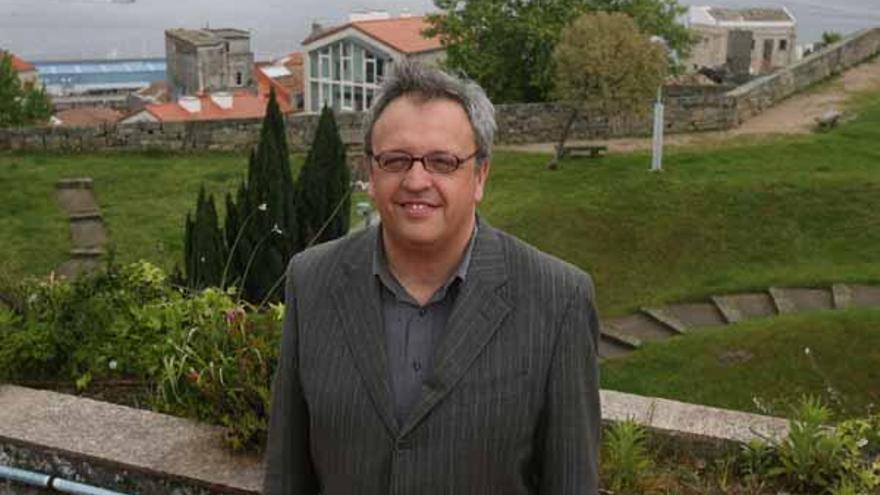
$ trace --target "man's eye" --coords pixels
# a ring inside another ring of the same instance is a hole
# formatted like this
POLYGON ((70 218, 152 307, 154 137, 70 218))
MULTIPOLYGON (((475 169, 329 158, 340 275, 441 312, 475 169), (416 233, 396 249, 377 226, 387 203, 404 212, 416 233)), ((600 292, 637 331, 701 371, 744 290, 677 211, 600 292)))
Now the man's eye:
POLYGON ((457 167, 457 160, 454 156, 447 154, 434 154, 427 157, 426 158, 431 164, 432 167, 439 170, 451 170, 457 167))
POLYGON ((383 157, 383 162, 384 166, 397 168, 400 167, 405 167, 408 163, 410 159, 407 155, 392 155, 383 157))

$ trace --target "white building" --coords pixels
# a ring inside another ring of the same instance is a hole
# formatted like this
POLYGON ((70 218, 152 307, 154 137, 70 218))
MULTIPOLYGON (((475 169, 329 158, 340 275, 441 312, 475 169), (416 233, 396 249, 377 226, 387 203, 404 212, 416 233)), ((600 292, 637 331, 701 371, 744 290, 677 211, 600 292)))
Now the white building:
POLYGON ((735 73, 746 73, 754 75, 770 72, 778 68, 784 67, 796 61, 796 18, 785 8, 757 8, 735 9, 700 6, 694 6, 689 8, 688 25, 698 38, 690 56, 685 62, 688 69, 695 70, 703 67, 716 68, 725 67, 735 73))
POLYGON ((392 17, 385 13, 375 12, 366 14, 353 14, 347 24, 328 28, 314 26, 312 35, 302 42, 305 55, 304 72, 304 92, 305 112, 318 113, 325 104, 338 111, 363 111, 371 106, 376 90, 384 77, 392 71, 395 62, 405 59, 417 60, 427 63, 436 63, 445 58, 445 52, 438 38, 425 36, 421 33, 431 25, 422 17, 408 16, 392 17))

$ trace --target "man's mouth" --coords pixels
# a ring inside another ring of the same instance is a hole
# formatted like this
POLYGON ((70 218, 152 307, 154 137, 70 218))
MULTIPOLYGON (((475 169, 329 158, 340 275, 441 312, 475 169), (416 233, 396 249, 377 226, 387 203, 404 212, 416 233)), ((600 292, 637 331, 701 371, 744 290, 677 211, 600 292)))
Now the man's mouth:
POLYGON ((437 206, 433 204, 424 202, 402 202, 400 204, 407 213, 411 215, 418 216, 428 214, 434 210, 437 206))

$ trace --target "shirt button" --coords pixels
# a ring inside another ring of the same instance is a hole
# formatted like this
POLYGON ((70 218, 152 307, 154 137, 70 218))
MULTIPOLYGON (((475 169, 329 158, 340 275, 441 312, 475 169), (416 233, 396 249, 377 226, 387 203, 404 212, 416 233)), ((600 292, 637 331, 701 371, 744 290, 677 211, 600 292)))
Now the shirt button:
POLYGON ((418 361, 413 361, 412 366, 415 372, 419 372, 421 369, 421 363, 418 361))
POLYGON ((426 315, 427 311, 426 309, 422 308, 420 308, 418 313, 420 317, 424 317, 426 315))

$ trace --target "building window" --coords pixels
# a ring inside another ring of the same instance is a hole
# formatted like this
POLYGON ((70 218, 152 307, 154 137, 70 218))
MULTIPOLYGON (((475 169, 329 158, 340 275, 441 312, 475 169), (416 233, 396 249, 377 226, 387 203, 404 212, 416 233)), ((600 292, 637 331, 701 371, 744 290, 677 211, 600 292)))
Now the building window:
POLYGON ((241 72, 236 72, 235 81, 237 82, 235 83, 237 86, 241 86, 242 84, 242 82, 243 76, 241 72))
POLYGON ((376 83, 376 79, 375 75, 376 71, 376 57, 372 54, 367 54, 365 58, 365 82, 374 84, 376 83))
POLYGON ((788 40, 784 39, 780 39, 782 40, 779 40, 779 50, 782 51, 786 51, 788 46, 788 40))

